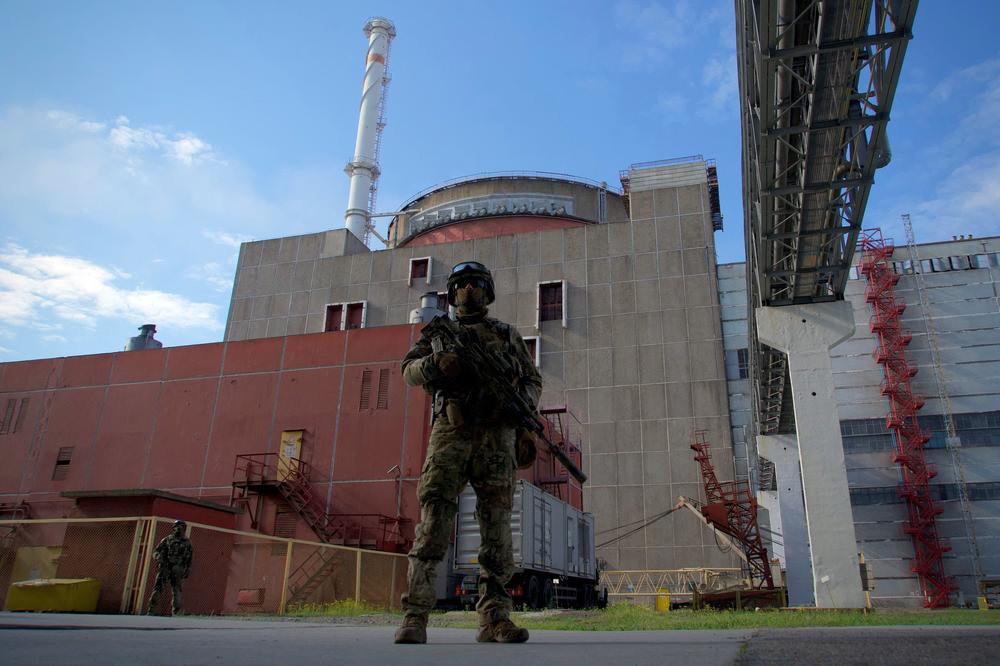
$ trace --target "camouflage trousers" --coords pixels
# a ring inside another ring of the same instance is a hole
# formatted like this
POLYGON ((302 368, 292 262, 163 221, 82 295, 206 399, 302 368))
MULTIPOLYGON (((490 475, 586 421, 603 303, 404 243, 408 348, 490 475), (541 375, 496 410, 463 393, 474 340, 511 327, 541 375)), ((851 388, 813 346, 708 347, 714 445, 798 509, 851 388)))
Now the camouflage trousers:
POLYGON ((513 573, 512 537, 510 525, 516 467, 514 455, 514 429, 504 426, 453 426, 444 418, 438 418, 433 426, 427 454, 418 485, 418 497, 421 508, 421 520, 416 529, 415 541, 408 558, 408 590, 402 597, 402 606, 407 613, 421 615, 430 611, 436 602, 435 582, 436 566, 447 552, 458 507, 458 497, 467 483, 471 483, 477 495, 476 516, 481 531, 479 600, 476 608, 484 621, 491 622, 509 617, 513 602, 505 588, 513 573))
POLYGON ((165 566, 159 566, 146 612, 150 614, 154 611, 165 585, 169 583, 172 595, 172 610, 174 614, 180 613, 182 609, 182 590, 183 572, 177 568, 165 566))

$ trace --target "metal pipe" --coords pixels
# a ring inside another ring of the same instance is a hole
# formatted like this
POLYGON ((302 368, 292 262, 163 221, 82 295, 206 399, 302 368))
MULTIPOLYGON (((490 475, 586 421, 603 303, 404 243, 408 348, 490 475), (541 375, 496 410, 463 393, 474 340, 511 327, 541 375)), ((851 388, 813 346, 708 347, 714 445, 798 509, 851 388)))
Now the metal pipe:
POLYGON ((357 238, 364 240, 365 230, 368 225, 370 212, 368 203, 372 184, 378 177, 377 150, 378 137, 381 130, 379 117, 384 91, 386 63, 390 42, 397 35, 393 23, 384 17, 374 17, 365 22, 364 31, 369 40, 354 156, 344 169, 350 177, 348 205, 345 215, 345 225, 357 238))

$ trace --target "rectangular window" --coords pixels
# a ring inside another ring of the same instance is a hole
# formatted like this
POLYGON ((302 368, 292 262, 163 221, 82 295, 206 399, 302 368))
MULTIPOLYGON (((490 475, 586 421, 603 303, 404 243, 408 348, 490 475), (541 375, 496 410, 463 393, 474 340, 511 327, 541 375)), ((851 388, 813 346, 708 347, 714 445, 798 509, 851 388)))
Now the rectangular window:
POLYGON ((61 447, 58 451, 56 460, 52 476, 52 480, 63 480, 67 477, 72 457, 73 447, 61 447))
MULTIPOLYGON (((290 508, 282 510, 280 509, 276 511, 273 536, 284 538, 294 538, 296 533, 296 528, 298 520, 296 512, 290 508)), ((284 547, 281 552, 286 552, 284 547)))
POLYGON ((370 408, 370 400, 372 377, 372 371, 368 369, 362 370, 362 375, 360 391, 359 410, 366 410, 370 408))
POLYGON ((540 338, 537 336, 525 336, 523 338, 529 354, 534 361, 536 367, 540 367, 540 338))
POLYGON ((749 376, 749 354, 747 348, 742 348, 737 350, 738 372, 739 379, 747 379, 749 376))
POLYGON ((932 261, 928 259, 923 259, 919 261, 919 267, 920 272, 925 274, 933 272, 933 268, 932 261))
POLYGON ((16 433, 21 430, 25 421, 30 400, 29 398, 21 398, 20 405, 16 420, 13 427, 13 432, 16 433))
POLYGON ((565 281, 539 283, 537 296, 538 302, 538 322, 549 321, 562 321, 564 327, 568 324, 564 304, 565 281))
POLYGON ((971 266, 978 269, 989 268, 989 257, 986 253, 973 255, 969 257, 971 266))
POLYGON ((423 257, 421 258, 414 258, 410 259, 410 265, 408 285, 412 286, 417 281, 422 279, 425 284, 430 284, 431 278, 431 257, 423 257))
POLYGON ((367 304, 367 301, 346 304, 345 328, 349 330, 354 329, 363 328, 365 324, 367 304))
POLYGON ((326 315, 324 329, 325 332, 339 331, 343 329, 343 304, 330 304, 326 306, 326 315))
POLYGON ((931 260, 932 272, 947 272, 951 270, 949 262, 947 258, 933 258, 931 260))
POLYGON ((436 306, 438 310, 447 313, 449 310, 448 297, 447 292, 438 292, 437 297, 437 302, 436 306))
POLYGON ((376 409, 388 409, 388 400, 389 380, 390 370, 387 368, 383 368, 379 370, 379 376, 377 392, 376 409))
POLYGON ((958 256, 951 256, 949 259, 952 270, 967 270, 970 268, 969 261, 969 257, 964 255, 960 255, 958 256))
POLYGON ((17 402, 17 399, 8 399, 6 405, 0 425, 0 434, 7 434, 10 430, 13 424, 17 402))

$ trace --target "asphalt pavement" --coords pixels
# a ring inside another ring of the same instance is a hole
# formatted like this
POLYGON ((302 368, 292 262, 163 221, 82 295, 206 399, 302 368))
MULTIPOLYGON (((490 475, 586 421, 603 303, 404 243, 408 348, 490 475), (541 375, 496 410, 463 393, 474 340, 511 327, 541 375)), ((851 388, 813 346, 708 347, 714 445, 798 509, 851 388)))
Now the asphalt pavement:
POLYGON ((914 627, 714 631, 591 632, 533 631, 529 642, 521 645, 476 644, 473 629, 430 628, 428 645, 393 645, 394 627, 275 619, 212 617, 164 617, 56 614, 0 613, 0 664, 32 665, 161 664, 192 666, 230 664, 243 666, 333 664, 396 664, 557 664, 612 664, 619 666, 646 664, 748 665, 767 664, 906 664, 993 663, 1000 650, 1000 627, 914 627))

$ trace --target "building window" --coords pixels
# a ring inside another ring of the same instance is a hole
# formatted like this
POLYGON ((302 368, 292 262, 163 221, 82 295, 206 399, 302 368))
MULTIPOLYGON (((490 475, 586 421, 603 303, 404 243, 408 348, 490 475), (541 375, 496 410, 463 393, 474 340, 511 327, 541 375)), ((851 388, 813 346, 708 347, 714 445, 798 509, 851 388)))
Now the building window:
POLYGON ((52 480, 63 480, 67 477, 71 461, 72 453, 74 447, 61 447, 58 451, 56 460, 52 476, 52 480))
POLYGON ((431 257, 422 257, 420 258, 414 258, 410 259, 410 263, 408 285, 412 286, 416 280, 423 279, 425 284, 430 284, 431 278, 431 257))
POLYGON ((989 255, 985 254, 981 254, 971 255, 969 258, 972 268, 980 269, 989 268, 989 255))
POLYGON ((749 354, 747 348, 742 348, 737 350, 738 375, 740 379, 747 379, 749 376, 749 354))
POLYGON ((446 291, 444 292, 437 292, 437 301, 436 305, 437 309, 448 314, 449 310, 448 295, 446 291))
POLYGON ((365 325, 367 305, 366 301, 351 303, 346 304, 345 329, 349 330, 354 329, 363 328, 365 325))
POLYGON ((360 390, 359 411, 370 409, 370 400, 372 377, 372 371, 368 369, 363 369, 360 390))
POLYGON ((734 350, 725 350, 724 355, 726 376, 727 380, 747 379, 749 376, 749 358, 748 349, 742 348, 734 350))
POLYGON ((324 332, 329 332, 342 330, 344 325, 343 320, 344 309, 342 304, 330 304, 326 306, 326 314, 324 328, 324 332))
POLYGON ((537 322, 539 326, 542 321, 561 321, 563 326, 567 326, 567 314, 564 302, 565 288, 565 280, 538 284, 537 300, 538 304, 537 322))
MULTIPOLYGON (((275 520, 273 532, 273 536, 284 538, 295 538, 296 530, 298 520, 297 513, 289 507, 286 509, 277 509, 275 516, 275 520)), ((283 546, 282 553, 287 552, 283 546)))
POLYGON ((540 367, 540 338, 537 336, 525 336, 523 339, 529 354, 535 363, 536 367, 540 367))
POLYGON ((379 370, 379 377, 377 391, 376 409, 388 410, 388 394, 390 370, 387 368, 383 368, 379 370))
POLYGON ((964 255, 952 256, 949 259, 952 270, 966 270, 970 269, 969 257, 964 255))

